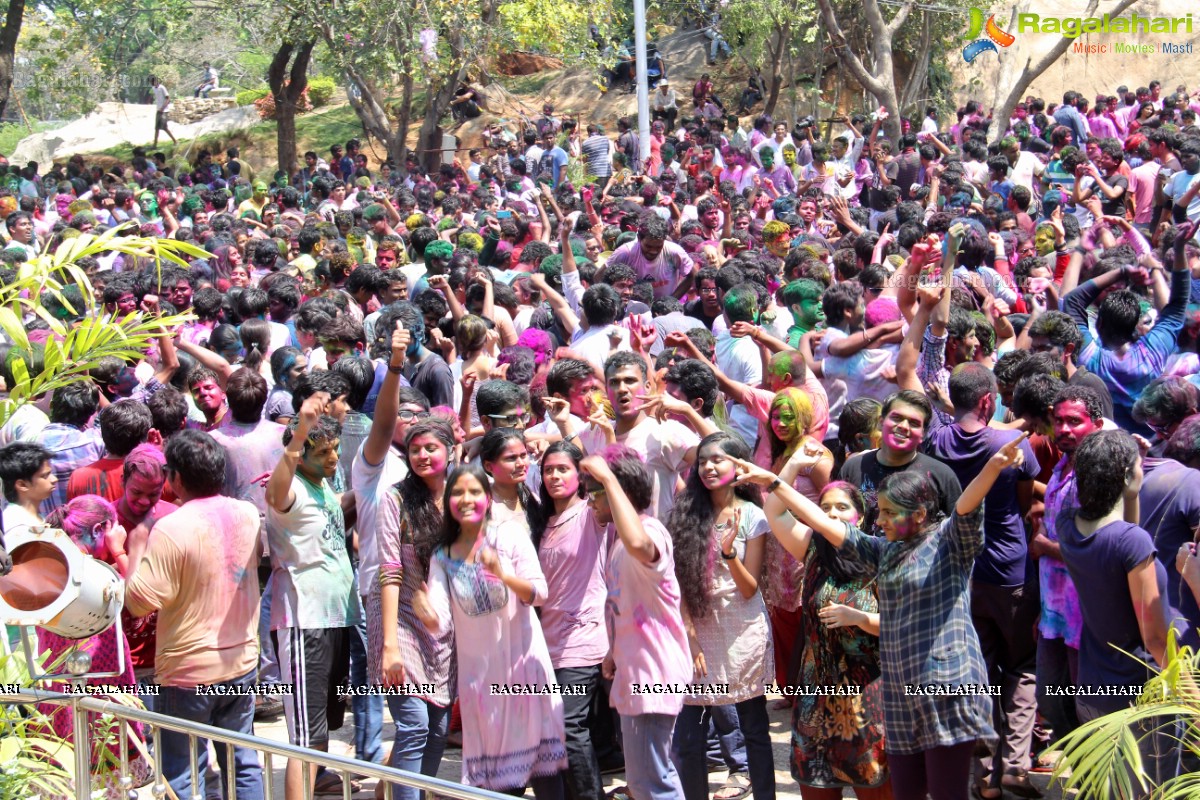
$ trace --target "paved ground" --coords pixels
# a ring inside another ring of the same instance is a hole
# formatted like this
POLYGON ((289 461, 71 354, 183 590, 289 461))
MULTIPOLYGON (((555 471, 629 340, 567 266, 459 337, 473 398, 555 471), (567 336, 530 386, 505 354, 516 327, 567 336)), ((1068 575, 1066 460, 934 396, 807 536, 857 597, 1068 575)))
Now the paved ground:
MULTIPOLYGON (((770 727, 775 757, 778 796, 785 800, 802 800, 800 789, 791 777, 788 766, 790 733, 790 710, 772 710, 770 714, 770 727)), ((353 732, 348 715, 347 724, 343 729, 332 734, 331 752, 348 757, 354 757, 353 732)), ((461 750, 448 747, 439 774, 440 779, 457 782, 461 777, 461 750)), ((287 736, 283 718, 266 723, 256 723, 256 735, 269 739, 286 742, 287 736)), ((277 762, 274 770, 275 792, 271 800, 284 800, 283 787, 283 763, 277 762)), ((363 790, 353 795, 354 800, 367 800, 374 797, 374 781, 363 781, 363 790)), ((716 791, 722 784, 726 776, 724 772, 710 773, 710 793, 716 791)), ((623 774, 605 776, 605 789, 609 790, 624 784, 623 774)), ((391 740, 394 729, 385 710, 384 745, 391 740)), ((1036 775, 1031 778, 1040 789, 1047 790, 1050 776, 1036 775)), ((1056 788, 1046 794, 1047 800, 1062 800, 1062 792, 1056 788)), ((148 800, 151 796, 148 789, 143 789, 139 797, 148 800)), ((854 798, 853 793, 847 790, 843 797, 854 798)), ((1006 794, 1004 800, 1010 800, 1014 796, 1006 794)), ((532 799, 532 791, 526 794, 532 799)))

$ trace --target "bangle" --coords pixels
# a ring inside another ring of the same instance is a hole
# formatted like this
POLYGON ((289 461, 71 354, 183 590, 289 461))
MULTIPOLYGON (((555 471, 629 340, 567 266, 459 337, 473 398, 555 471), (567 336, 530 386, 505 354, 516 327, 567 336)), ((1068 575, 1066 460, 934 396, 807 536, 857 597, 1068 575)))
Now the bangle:
POLYGON ((872 339, 870 335, 870 329, 864 329, 864 336, 866 343, 871 343, 872 339))
POLYGON ((403 370, 403 366, 399 367, 394 367, 389 363, 387 367, 388 372, 399 375, 403 370))
POLYGON ((782 482, 780 478, 776 477, 772 482, 767 488, 768 493, 773 493, 778 489, 782 482))
POLYGON ((723 550, 720 553, 722 559, 729 561, 736 559, 737 557, 736 551, 727 555, 723 550))

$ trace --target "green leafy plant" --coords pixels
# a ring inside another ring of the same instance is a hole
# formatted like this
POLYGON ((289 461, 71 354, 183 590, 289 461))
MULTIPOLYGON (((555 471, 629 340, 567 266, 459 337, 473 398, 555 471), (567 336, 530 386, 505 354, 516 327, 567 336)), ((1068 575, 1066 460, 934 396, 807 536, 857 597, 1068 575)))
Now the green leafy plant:
POLYGON ((86 234, 67 240, 52 254, 44 254, 20 265, 16 280, 0 288, 0 327, 12 345, 7 361, 15 382, 6 400, 0 401, 0 425, 7 421, 20 406, 74 382, 87 379, 88 373, 106 355, 132 362, 139 360, 163 328, 173 328, 191 319, 186 314, 154 318, 135 313, 120 319, 108 319, 97 313, 98 305, 87 274, 76 263, 84 257, 101 257, 117 251, 129 259, 155 264, 161 270, 163 261, 186 267, 185 255, 203 259, 209 254, 192 244, 153 237, 119 236, 116 228, 99 235, 86 234), (22 319, 31 313, 46 321, 53 334, 37 348, 42 360, 35 375, 30 366, 38 364, 22 319), (70 326, 50 313, 42 304, 48 294, 69 311, 85 315, 80 323, 70 326), (83 295, 84 309, 76 309, 62 291, 69 282, 77 285, 83 295))
POLYGON ((237 106, 245 106, 253 104, 270 93, 268 88, 249 89, 237 92, 235 98, 237 106))
POLYGON ((337 87, 336 83, 332 77, 322 77, 309 78, 307 86, 309 99, 314 108, 321 108, 329 104, 337 87))
MULTIPOLYGON (((1147 682, 1135 705, 1083 724, 1056 744, 1064 753, 1054 773, 1054 780, 1063 784, 1065 792, 1075 788, 1081 798, 1110 798, 1117 800, 1142 796, 1150 789, 1151 782, 1138 751, 1139 739, 1153 734, 1144 731, 1159 729, 1165 719, 1179 721, 1181 751, 1200 754, 1200 655, 1189 647, 1177 645, 1175 631, 1171 629, 1168 636, 1167 666, 1147 682)), ((1153 800, 1193 800, 1200 795, 1200 773, 1188 773, 1170 779, 1154 789, 1153 800)))
MULTIPOLYGON (((68 796, 73 794, 73 767, 74 751, 72 745, 57 735, 47 714, 37 705, 0 704, 0 800, 21 800, 35 796, 68 796)), ((0 682, 32 687, 31 677, 23 657, 15 653, 0 654, 0 682)), ((44 656, 35 660, 40 670, 44 656)))

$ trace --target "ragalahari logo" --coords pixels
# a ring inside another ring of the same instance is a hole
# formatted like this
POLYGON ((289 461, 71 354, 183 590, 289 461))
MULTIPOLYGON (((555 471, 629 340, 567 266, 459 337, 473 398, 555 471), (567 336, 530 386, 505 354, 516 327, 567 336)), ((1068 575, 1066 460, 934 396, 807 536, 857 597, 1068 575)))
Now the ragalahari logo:
POLYGON ((994 15, 988 16, 985 25, 984 20, 984 12, 978 8, 972 7, 970 11, 970 27, 966 38, 970 41, 962 50, 963 59, 968 63, 972 63, 977 57, 986 52, 999 52, 997 46, 1006 48, 1013 44, 1015 37, 997 26, 994 15), (980 38, 980 32, 987 34, 985 38, 980 38))

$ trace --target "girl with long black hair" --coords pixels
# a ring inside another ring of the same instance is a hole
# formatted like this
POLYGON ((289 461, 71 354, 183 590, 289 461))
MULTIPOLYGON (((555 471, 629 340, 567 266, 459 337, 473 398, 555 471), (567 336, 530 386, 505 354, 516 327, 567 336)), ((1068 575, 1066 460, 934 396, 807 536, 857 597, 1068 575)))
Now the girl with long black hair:
POLYGON ((687 696, 676 723, 672 757, 679 773, 686 800, 708 799, 707 771, 694 768, 703 761, 706 745, 705 706, 735 705, 745 741, 751 786, 756 800, 772 800, 775 795, 774 763, 769 733, 765 693, 774 673, 773 650, 766 606, 758 588, 763 572, 767 520, 759 506, 760 491, 754 485, 736 485, 735 464, 752 456, 742 439, 720 431, 704 438, 698 447, 696 464, 666 523, 674 541, 676 573, 681 589, 695 672, 694 681, 705 688, 687 696))
POLYGON ((512 428, 493 428, 483 438, 479 450, 480 463, 491 480, 491 489, 495 500, 490 517, 493 525, 510 530, 514 535, 529 539, 542 513, 540 504, 525 484, 530 462, 528 451, 522 432, 512 428))
POLYGON ((580 687, 581 694, 563 694, 569 766, 567 793, 574 800, 600 800, 604 795, 598 760, 591 738, 592 708, 601 674, 601 666, 610 648, 604 615, 607 590, 604 573, 606 554, 605 539, 593 513, 585 501, 582 469, 583 452, 568 440, 550 444, 541 461, 541 505, 544 511, 533 530, 533 539, 548 586, 547 600, 541 609, 541 623, 558 685, 580 687))
MULTIPOLYGON (((450 706, 455 692, 453 633, 450 629, 433 636, 413 611, 413 597, 428 575, 430 557, 442 534, 443 498, 447 471, 454 448, 454 434, 449 422, 432 418, 417 421, 406 431, 404 453, 409 472, 406 477, 387 492, 378 510, 375 554, 362 556, 377 558, 379 582, 367 589, 366 602, 369 652, 368 667, 369 684, 404 688, 404 692, 386 697, 396 730, 389 766, 426 775, 436 775, 445 746, 450 706)), ((399 800, 417 800, 419 791, 399 786, 394 789, 399 800)))

